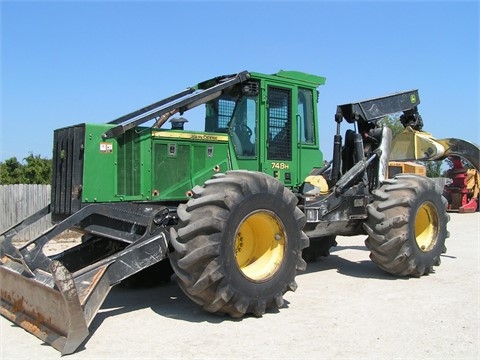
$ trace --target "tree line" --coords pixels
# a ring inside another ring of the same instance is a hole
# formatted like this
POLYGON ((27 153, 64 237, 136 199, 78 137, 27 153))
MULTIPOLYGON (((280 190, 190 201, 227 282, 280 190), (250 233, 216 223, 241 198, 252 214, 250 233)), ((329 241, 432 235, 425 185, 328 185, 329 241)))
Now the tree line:
POLYGON ((4 185, 17 184, 51 184, 52 170, 52 159, 46 158, 30 153, 21 163, 16 157, 12 157, 0 163, 0 184, 4 185))

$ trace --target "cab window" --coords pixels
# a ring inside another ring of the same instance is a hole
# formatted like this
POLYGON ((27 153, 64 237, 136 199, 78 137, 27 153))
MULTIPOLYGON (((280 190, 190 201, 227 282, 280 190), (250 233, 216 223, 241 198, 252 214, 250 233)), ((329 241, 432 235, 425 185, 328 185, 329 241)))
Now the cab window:
POLYGON ((237 105, 231 124, 230 129, 235 150, 238 156, 248 156, 246 157, 256 156, 257 146, 256 147, 257 139, 256 133, 257 115, 257 110, 256 97, 243 97, 237 105))
POLYGON ((297 113, 299 121, 298 122, 298 130, 300 135, 300 139, 303 144, 315 144, 314 129, 314 124, 313 101, 312 92, 311 90, 299 88, 298 91, 298 109, 297 113))

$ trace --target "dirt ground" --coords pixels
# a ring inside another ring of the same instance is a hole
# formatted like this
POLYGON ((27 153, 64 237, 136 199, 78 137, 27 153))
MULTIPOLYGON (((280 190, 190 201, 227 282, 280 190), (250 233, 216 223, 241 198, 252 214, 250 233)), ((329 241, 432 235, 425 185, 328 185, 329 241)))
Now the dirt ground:
MULTIPOLYGON (((361 236, 337 238, 339 246, 335 248, 330 257, 309 265, 306 271, 297 276, 298 290, 285 295, 286 305, 277 312, 265 314, 262 318, 248 317, 238 320, 210 315, 189 300, 174 282, 153 288, 137 290, 114 287, 90 327, 90 336, 75 354, 69 355, 68 359, 303 359, 478 359, 480 355, 480 214, 459 214, 453 213, 449 225, 450 237, 447 241, 447 253, 442 255, 442 263, 433 274, 420 278, 395 278, 381 271, 370 261, 361 236)), ((14 324, 2 317, 0 321, 0 359, 60 359, 60 353, 14 324)), ((69 245, 60 241, 56 250, 69 245)))
MULTIPOLYGON (((79 243, 80 243, 82 234, 75 231, 66 231, 61 234, 57 236, 44 246, 45 254, 50 255, 62 252, 69 248, 74 246, 79 243)), ((16 247, 19 247, 24 245, 28 242, 21 239, 15 240, 13 242, 16 247)))

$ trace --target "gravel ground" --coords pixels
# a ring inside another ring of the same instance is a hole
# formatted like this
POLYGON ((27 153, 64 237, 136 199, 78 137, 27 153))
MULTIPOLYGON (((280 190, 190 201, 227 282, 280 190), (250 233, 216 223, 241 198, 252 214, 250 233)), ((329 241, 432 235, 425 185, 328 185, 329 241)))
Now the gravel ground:
MULTIPOLYGON (((450 237, 447 241, 448 252, 442 256, 442 263, 435 273, 421 278, 395 278, 379 270, 369 259, 362 236, 338 238, 338 245, 329 257, 308 266, 307 271, 297 276, 298 290, 285 294, 286 306, 277 312, 265 314, 262 318, 249 317, 239 320, 214 316, 204 312, 184 295, 174 282, 149 289, 135 290, 117 287, 112 290, 90 327, 91 335, 75 354, 69 355, 69 359, 297 359, 479 359, 480 289, 480 214, 453 214, 449 225, 450 237)), ((0 359, 60 359, 60 353, 25 331, 2 317, 0 321, 0 359)), ((68 241, 56 245, 55 250, 68 246, 68 241)))

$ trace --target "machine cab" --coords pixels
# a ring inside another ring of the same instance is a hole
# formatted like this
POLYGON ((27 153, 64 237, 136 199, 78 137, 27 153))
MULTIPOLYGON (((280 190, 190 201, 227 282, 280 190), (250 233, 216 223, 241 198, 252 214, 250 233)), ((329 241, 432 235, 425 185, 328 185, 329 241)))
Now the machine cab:
POLYGON ((277 178, 289 187, 299 186, 314 167, 323 163, 323 156, 319 149, 317 113, 316 103, 318 99, 317 87, 324 84, 326 78, 293 71, 281 71, 272 75, 250 73, 250 79, 225 90, 222 95, 206 104, 206 113, 205 132, 221 132, 229 134, 231 148, 233 153, 232 168, 264 172, 277 178))

